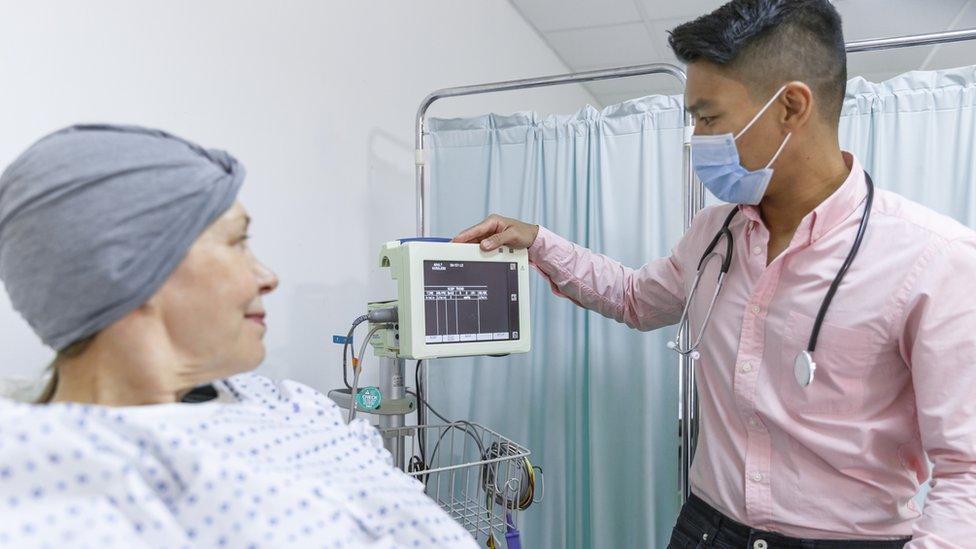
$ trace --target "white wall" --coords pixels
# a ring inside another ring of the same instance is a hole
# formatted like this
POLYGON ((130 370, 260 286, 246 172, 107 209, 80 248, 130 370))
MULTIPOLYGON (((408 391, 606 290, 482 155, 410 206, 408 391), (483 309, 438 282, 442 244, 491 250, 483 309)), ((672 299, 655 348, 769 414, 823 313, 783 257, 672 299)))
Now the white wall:
MULTIPOLYGON (((297 379, 324 390, 339 386, 340 348, 331 343, 331 335, 343 333, 368 300, 393 296, 389 276, 374 265, 381 242, 414 234, 413 123, 418 102, 431 90, 443 87, 564 72, 566 68, 505 0, 305 0, 288 2, 225 0, 90 0, 82 3, 69 0, 1 0, 0 27, 0 165, 6 166, 19 152, 46 132, 79 121, 113 121, 158 126, 212 147, 225 148, 241 159, 250 172, 241 197, 253 216, 254 250, 281 276, 280 290, 267 299, 269 356, 262 370, 272 375, 297 379)), ((545 112, 572 112, 593 99, 579 86, 444 101, 431 114, 445 116, 533 109, 545 112)), ((38 375, 50 357, 0 291, 0 375, 38 375)))

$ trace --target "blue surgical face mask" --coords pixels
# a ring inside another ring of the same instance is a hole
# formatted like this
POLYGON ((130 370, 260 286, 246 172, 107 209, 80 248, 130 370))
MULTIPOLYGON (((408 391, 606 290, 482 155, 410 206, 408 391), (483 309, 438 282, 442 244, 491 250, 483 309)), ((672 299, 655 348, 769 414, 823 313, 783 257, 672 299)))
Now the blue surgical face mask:
POLYGON ((739 133, 734 135, 730 133, 717 135, 692 136, 691 144, 693 165, 697 175, 707 189, 720 200, 731 203, 756 205, 760 203, 770 182, 773 172, 771 167, 787 144, 792 134, 788 134, 766 167, 751 172, 742 166, 735 142, 754 124, 775 101, 787 86, 783 86, 739 133))

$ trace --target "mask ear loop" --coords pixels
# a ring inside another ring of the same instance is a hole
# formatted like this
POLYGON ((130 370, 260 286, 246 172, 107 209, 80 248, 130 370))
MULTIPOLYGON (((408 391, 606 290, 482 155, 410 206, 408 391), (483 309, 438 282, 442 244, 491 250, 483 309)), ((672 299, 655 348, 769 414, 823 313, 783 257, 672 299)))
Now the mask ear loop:
POLYGON ((788 85, 783 85, 742 130, 734 136, 733 140, 738 140, 747 130, 751 128, 772 104, 778 99, 780 95, 788 85))
POLYGON ((786 137, 777 151, 769 162, 764 169, 769 169, 777 159, 789 141, 792 135, 791 131, 786 137))

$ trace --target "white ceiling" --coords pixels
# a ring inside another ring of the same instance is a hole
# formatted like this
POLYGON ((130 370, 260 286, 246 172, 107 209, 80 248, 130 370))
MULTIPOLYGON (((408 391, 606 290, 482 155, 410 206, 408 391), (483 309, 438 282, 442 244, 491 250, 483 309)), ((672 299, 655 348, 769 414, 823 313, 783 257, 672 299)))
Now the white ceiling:
MULTIPOLYGON (((678 63, 667 45, 667 30, 719 7, 727 0, 509 0, 572 71, 658 62, 678 63)), ((832 0, 844 18, 845 38, 849 41, 863 39, 935 32, 976 27, 976 0, 832 0)), ((945 68, 976 64, 976 42, 851 54, 849 58, 849 75, 881 81, 910 70, 945 68)), ((653 93, 681 93, 680 88, 666 77, 657 76, 619 79, 586 84, 602 106, 653 93)))

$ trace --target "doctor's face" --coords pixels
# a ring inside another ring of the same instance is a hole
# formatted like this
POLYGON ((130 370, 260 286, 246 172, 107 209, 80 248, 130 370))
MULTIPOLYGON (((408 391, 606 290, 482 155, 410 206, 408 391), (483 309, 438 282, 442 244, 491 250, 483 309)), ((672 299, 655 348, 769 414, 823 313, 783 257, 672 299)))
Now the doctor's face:
MULTIPOLYGON (((771 89, 766 93, 753 90, 732 75, 730 71, 707 61, 696 61, 688 65, 685 99, 685 106, 694 117, 695 135, 738 134, 756 116, 775 93, 777 89, 771 89)), ((750 171, 764 168, 773 157, 786 135, 782 122, 786 112, 782 104, 776 100, 748 130, 735 141, 742 165, 750 171)))

